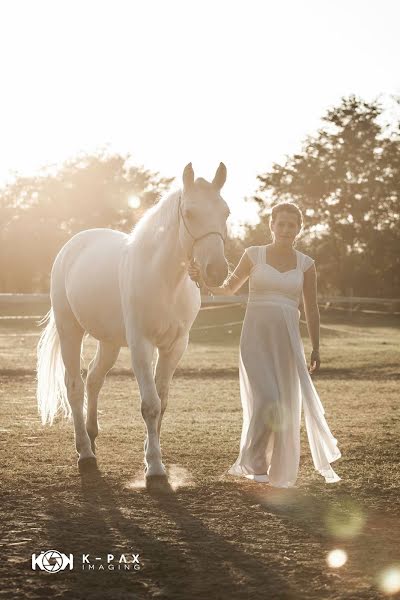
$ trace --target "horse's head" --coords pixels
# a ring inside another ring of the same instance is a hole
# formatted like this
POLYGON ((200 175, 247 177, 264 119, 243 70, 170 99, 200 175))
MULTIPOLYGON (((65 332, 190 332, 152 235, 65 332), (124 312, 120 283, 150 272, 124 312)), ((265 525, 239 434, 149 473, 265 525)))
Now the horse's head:
POLYGON ((211 183, 201 178, 194 179, 194 172, 190 162, 183 171, 183 190, 180 200, 179 215, 180 223, 179 234, 181 242, 189 258, 194 258, 200 267, 203 279, 208 286, 218 286, 222 284, 228 273, 228 266, 224 253, 224 243, 227 233, 226 221, 230 213, 228 206, 221 196, 220 191, 226 180, 226 166, 221 162, 211 183))

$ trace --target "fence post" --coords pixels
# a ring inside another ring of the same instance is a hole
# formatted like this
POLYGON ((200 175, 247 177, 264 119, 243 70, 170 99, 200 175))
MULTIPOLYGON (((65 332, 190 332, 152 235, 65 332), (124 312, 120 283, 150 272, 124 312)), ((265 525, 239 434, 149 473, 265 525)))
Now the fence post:
POLYGON ((353 315, 353 298, 354 294, 353 291, 354 291, 352 287, 348 288, 347 287, 346 294, 349 298, 349 306, 348 313, 351 319, 353 315))

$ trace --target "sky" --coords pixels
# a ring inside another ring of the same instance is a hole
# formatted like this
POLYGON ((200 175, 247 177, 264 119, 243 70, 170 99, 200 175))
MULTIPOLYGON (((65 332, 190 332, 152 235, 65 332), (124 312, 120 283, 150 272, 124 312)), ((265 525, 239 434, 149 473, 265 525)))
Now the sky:
POLYGON ((82 152, 92 152, 105 147, 117 152, 130 152, 137 163, 171 178, 176 176, 177 187, 185 164, 192 162, 196 175, 211 180, 220 161, 227 165, 228 179, 222 194, 232 210, 231 225, 255 220, 255 209, 243 200, 257 191, 257 176, 299 149, 304 138, 317 130, 326 111, 346 95, 355 94, 367 99, 400 94, 400 38, 398 31, 400 4, 397 0, 124 0, 26 0, 2 0, 0 7, 0 74, 3 88, 0 97, 0 182, 6 181, 13 172, 30 175, 46 164, 57 164, 82 152))

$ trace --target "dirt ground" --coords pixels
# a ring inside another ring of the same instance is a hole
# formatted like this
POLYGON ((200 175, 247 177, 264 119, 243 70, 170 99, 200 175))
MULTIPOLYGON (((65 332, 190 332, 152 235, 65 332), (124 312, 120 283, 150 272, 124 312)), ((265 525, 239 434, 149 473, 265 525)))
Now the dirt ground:
MULTIPOLYGON (((125 350, 105 384, 100 401, 100 432, 97 452, 100 472, 84 476, 78 474, 71 423, 62 421, 44 429, 39 422, 35 401, 34 352, 38 334, 33 326, 18 331, 0 327, 1 451, 1 575, 0 598, 131 599, 153 598, 184 599, 374 599, 387 597, 384 585, 394 581, 388 569, 400 569, 399 433, 399 329, 397 320, 354 317, 350 320, 325 318, 322 350, 323 368, 314 381, 325 408, 327 419, 344 456, 333 465, 343 481, 328 486, 313 467, 304 427, 302 431, 302 458, 297 488, 283 491, 225 474, 237 455, 241 428, 241 413, 237 367, 238 328, 222 329, 218 337, 199 328, 174 380, 162 431, 163 459, 169 470, 171 493, 148 492, 143 485, 143 430, 137 386, 129 372, 129 358, 125 350), (81 556, 88 553, 103 565, 106 555, 139 554, 140 570, 82 571, 81 556), (74 556, 74 569, 51 573, 31 569, 31 554, 52 549, 74 556), (328 554, 337 548, 347 552, 347 561, 340 569, 327 565, 328 554)), ((93 341, 87 341, 85 353, 88 357, 93 350, 93 341)))

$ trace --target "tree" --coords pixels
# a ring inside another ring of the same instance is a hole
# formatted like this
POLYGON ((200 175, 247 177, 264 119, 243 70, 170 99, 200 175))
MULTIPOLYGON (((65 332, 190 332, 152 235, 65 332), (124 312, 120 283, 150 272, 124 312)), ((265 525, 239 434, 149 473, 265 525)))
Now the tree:
POLYGON ((134 165, 130 156, 112 155, 103 153, 81 156, 69 161, 56 170, 46 169, 36 177, 20 177, 0 191, 0 291, 43 291, 48 289, 50 268, 57 252, 69 237, 81 230, 97 227, 108 227, 129 231, 144 211, 156 202, 161 194, 165 192, 172 180, 134 165), (135 200, 135 207, 129 202, 135 200))
POLYGON ((285 164, 274 164, 271 171, 259 176, 260 186, 255 199, 260 204, 260 217, 264 217, 273 203, 285 200, 295 201, 305 213, 305 237, 310 253, 317 258, 325 290, 345 294, 352 288, 354 295, 377 296, 398 296, 400 292, 400 264, 399 251, 400 233, 398 225, 400 213, 399 197, 400 183, 400 123, 385 124, 383 107, 376 101, 370 103, 353 96, 343 99, 340 105, 328 111, 323 118, 323 126, 315 135, 307 138, 300 153, 287 157, 285 164))

